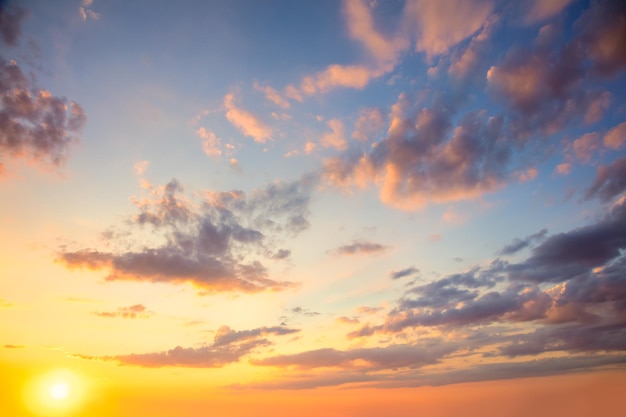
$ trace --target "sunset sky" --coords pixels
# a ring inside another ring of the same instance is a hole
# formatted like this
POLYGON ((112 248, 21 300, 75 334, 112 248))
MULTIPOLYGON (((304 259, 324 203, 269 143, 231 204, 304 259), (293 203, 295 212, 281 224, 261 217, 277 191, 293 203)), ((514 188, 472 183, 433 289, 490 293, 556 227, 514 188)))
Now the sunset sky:
POLYGON ((622 415, 626 378, 626 11, 624 2, 603 0, 310 0, 188 0, 13 0, 0 5, 0 416, 39 416, 218 416, 441 417, 622 415))

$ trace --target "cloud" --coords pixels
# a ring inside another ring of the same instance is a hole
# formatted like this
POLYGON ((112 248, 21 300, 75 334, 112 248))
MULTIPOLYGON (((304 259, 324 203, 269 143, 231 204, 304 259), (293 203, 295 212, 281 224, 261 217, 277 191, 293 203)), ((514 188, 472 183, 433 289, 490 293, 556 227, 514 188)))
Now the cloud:
POLYGON ((137 304, 126 307, 120 307, 115 311, 109 312, 105 311, 101 312, 94 312, 94 314, 101 317, 112 318, 123 318, 127 319, 144 318, 148 318, 152 313, 148 311, 145 306, 141 304, 137 304))
POLYGON ((352 255, 369 254, 378 253, 386 251, 388 247, 378 243, 361 240, 357 240, 352 242, 351 244, 344 245, 337 248, 331 252, 337 255, 352 255))
POLYGON ((412 210, 424 207, 429 202, 442 203, 474 198, 501 187, 510 177, 507 166, 511 151, 508 144, 501 139, 503 134, 502 118, 496 117, 487 117, 482 113, 472 113, 465 116, 456 128, 452 129, 452 115, 445 103, 437 103, 429 108, 424 108, 413 113, 412 106, 407 96, 401 95, 392 109, 387 136, 368 150, 351 150, 338 157, 326 160, 324 168, 324 178, 330 183, 341 187, 358 186, 364 187, 374 182, 379 188, 381 201, 389 205, 406 210, 412 210))
POLYGON ((396 271, 392 271, 390 274, 390 278, 394 280, 395 280, 409 276, 420 273, 418 269, 414 267, 409 267, 404 269, 396 271))
POLYGON ((584 162, 588 162, 593 154, 600 148, 600 137, 598 133, 594 132, 590 133, 587 133, 572 142, 571 147, 574 154, 577 159, 584 162))
POLYGON ((3 5, 0 9, 0 39, 9 46, 16 46, 21 33, 21 22, 28 14, 25 9, 16 6, 10 7, 3 5))
POLYGON ((626 122, 623 122, 610 130, 604 135, 603 140, 604 146, 608 148, 616 150, 621 148, 626 141, 626 122))
POLYGON ((93 11, 91 8, 93 4, 93 0, 83 0, 82 5, 79 9, 79 14, 82 20, 85 21, 89 18, 95 20, 99 20, 100 18, 100 14, 93 11))
POLYGON ((342 121, 338 119, 332 119, 327 122, 327 126, 331 129, 331 132, 326 133, 321 137, 320 142, 322 146, 326 148, 331 147, 340 150, 345 150, 347 147, 345 136, 344 127, 342 121))
POLYGON ((497 350, 485 352, 486 357, 541 355, 548 352, 595 353, 626 350, 623 342, 626 331, 626 258, 622 253, 626 247, 626 210, 624 200, 614 204, 605 217, 595 223, 566 232, 547 237, 544 230, 511 243, 504 252, 514 253, 534 242, 541 240, 532 250, 529 257, 517 264, 498 259, 485 267, 476 266, 463 273, 449 275, 426 284, 409 286, 380 323, 364 323, 359 329, 346 334, 349 339, 370 337, 379 333, 390 337, 399 336, 420 335, 423 328, 436 327, 445 331, 465 334, 464 349, 482 346, 494 346, 497 350), (525 323, 525 332, 518 332, 516 323, 525 323))
POLYGON ((419 52, 425 52, 429 58, 446 52, 452 47, 469 37, 480 29, 494 9, 494 2, 489 0, 444 0, 435 2, 427 0, 409 0, 406 5, 405 14, 405 21, 409 25, 416 35, 415 49, 419 52))
POLYGON ((256 143, 266 143, 271 137, 273 133, 272 129, 261 121, 258 117, 247 111, 238 107, 235 103, 235 97, 233 93, 228 93, 224 98, 224 105, 226 109, 226 117, 230 123, 238 129, 242 134, 253 138, 256 143))
POLYGON ((5 168, 1 161, 6 158, 19 159, 45 166, 59 167, 68 158, 71 145, 78 140, 81 131, 86 121, 86 116, 81 106, 62 97, 53 96, 49 91, 32 88, 28 78, 22 71, 15 61, 6 61, 0 56, 0 177, 5 168))
POLYGON ((626 7, 623 2, 606 0, 601 0, 592 3, 590 8, 586 11, 576 24, 581 28, 582 33, 580 41, 581 47, 591 59, 595 70, 601 75, 610 77, 615 75, 626 68, 626 30, 624 30, 624 19, 626 19, 626 7))
POLYGON ((528 9, 523 19, 525 24, 533 24, 557 15, 562 12, 562 10, 572 2, 572 0, 533 0, 523 5, 528 8, 528 9))
POLYGON ((6 344, 2 346, 6 349, 24 349, 25 347, 26 346, 20 345, 6 344))
POLYGON ((185 348, 178 346, 167 351, 151 353, 98 357, 78 356, 87 359, 95 359, 116 361, 120 364, 154 368, 161 367, 217 368, 237 362, 243 357, 255 351, 260 348, 269 346, 273 343, 264 337, 269 335, 280 336, 295 333, 300 330, 281 327, 265 327, 242 331, 234 331, 227 326, 222 326, 216 333, 213 343, 199 348, 185 348))
POLYGON ((252 364, 257 366, 294 367, 307 370, 318 368, 339 368, 346 370, 353 368, 364 368, 370 370, 397 368, 417 368, 438 362, 441 357, 450 352, 451 348, 434 344, 429 347, 425 342, 422 346, 400 345, 393 345, 385 347, 363 348, 358 348, 344 351, 331 348, 320 349, 287 355, 281 355, 260 359, 251 360, 252 364))
POLYGON ((572 166, 572 164, 570 163, 561 163, 555 168, 555 172, 561 175, 567 175, 571 172, 572 166))
POLYGON ((12 307, 13 305, 13 304, 9 302, 4 299, 0 299, 0 308, 5 308, 12 307))
POLYGON ((218 156, 222 155, 221 142, 219 138, 215 134, 215 133, 201 126, 195 133, 202 139, 202 146, 204 153, 208 156, 218 156))
POLYGON ((327 93, 337 88, 343 88, 362 89, 371 81, 393 70, 399 59, 400 53, 408 48, 409 42, 408 38, 400 34, 390 38, 381 33, 376 29, 371 7, 365 0, 345 0, 343 4, 343 12, 345 16, 350 37, 362 45, 370 59, 368 64, 355 64, 351 65, 331 64, 324 69, 311 75, 304 76, 298 86, 290 85, 286 87, 285 92, 288 97, 301 101, 303 96, 308 96, 327 93))
POLYGON ((145 160, 141 160, 143 161, 138 161, 138 162, 134 164, 134 168, 137 175, 143 175, 147 169, 149 165, 149 161, 145 160))
POLYGON ((626 158, 618 158, 611 164, 598 167, 595 178, 592 184, 586 192, 586 198, 598 197, 605 201, 608 201, 621 194, 626 190, 626 158))
POLYGON ((463 49, 457 49, 451 55, 451 60, 448 72, 456 78, 462 80, 474 75, 478 72, 477 69, 484 66, 484 57, 490 50, 492 46, 491 41, 494 32, 500 23, 500 17, 496 14, 492 14, 487 19, 483 25, 482 29, 475 35, 471 39, 470 43, 463 49))
POLYGON ((351 136, 355 139, 364 142, 375 138, 376 136, 381 130, 384 125, 384 121, 383 116, 380 110, 376 108, 367 108, 361 110, 358 118, 355 123, 355 127, 351 136))
POLYGON ((372 15, 371 4, 369 6, 366 1, 361 0, 343 1, 343 11, 347 21, 348 31, 351 38, 361 43, 365 48, 379 64, 385 66, 389 64, 394 65, 398 58, 398 53, 408 47, 408 40, 403 37, 398 35, 391 39, 376 30, 374 19, 372 15))
POLYGON ((272 102, 278 106, 284 109, 290 108, 291 104, 275 89, 270 86, 262 86, 256 82, 253 85, 255 90, 263 93, 268 101, 272 102))
POLYGON ((507 256, 512 255, 528 247, 533 243, 544 239, 547 234, 547 229, 544 228, 538 232, 528 236, 522 239, 516 238, 510 243, 504 246, 498 253, 503 256, 507 256))
POLYGON ((180 184, 175 179, 164 186, 154 188, 148 198, 135 200, 140 212, 127 221, 128 231, 112 241, 106 251, 90 248, 75 250, 61 248, 57 260, 69 268, 84 268, 97 271, 108 271, 106 281, 127 280, 150 282, 191 283, 202 292, 234 291, 255 292, 266 290, 280 290, 293 286, 290 282, 278 281, 267 278, 268 270, 261 262, 262 258, 273 259, 273 240, 283 236, 293 236, 307 228, 308 204, 314 182, 310 177, 289 183, 273 183, 248 195, 241 191, 219 192, 204 191, 199 201, 192 201, 186 197, 180 184), (155 237, 142 244, 145 239, 137 239, 145 228, 151 228, 155 237))

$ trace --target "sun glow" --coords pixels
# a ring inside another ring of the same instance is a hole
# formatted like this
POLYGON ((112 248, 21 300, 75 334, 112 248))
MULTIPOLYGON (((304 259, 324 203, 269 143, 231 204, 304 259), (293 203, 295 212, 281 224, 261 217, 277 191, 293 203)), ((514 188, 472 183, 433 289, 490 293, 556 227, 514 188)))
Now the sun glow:
POLYGON ((70 416, 84 402, 86 391, 86 380, 74 372, 64 369, 50 372, 34 379, 25 387, 24 394, 24 401, 26 406, 37 416, 48 416, 55 417, 70 416))

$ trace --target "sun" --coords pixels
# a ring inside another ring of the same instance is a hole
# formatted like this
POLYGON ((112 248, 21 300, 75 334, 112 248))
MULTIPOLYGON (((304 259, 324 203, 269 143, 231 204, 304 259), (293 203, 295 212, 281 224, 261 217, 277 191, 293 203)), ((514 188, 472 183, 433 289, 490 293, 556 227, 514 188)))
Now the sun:
POLYGON ((70 386, 65 382, 59 382, 53 384, 50 388, 49 393, 51 397, 57 400, 63 400, 67 398, 70 392, 70 386))
POLYGON ((67 369, 58 369, 41 375, 35 378, 25 387, 24 396, 25 404, 35 416, 63 417, 71 415, 79 408, 84 401, 87 390, 87 383, 86 379, 75 372, 67 369))

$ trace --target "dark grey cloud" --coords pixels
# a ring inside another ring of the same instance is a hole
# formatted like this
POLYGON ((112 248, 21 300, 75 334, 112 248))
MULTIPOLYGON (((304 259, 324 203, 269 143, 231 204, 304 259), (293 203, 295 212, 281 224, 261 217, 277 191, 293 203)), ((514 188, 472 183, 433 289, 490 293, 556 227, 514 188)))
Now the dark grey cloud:
POLYGON ((112 247, 118 247, 116 251, 87 248, 76 250, 61 248, 57 259, 70 268, 83 268, 108 271, 106 281, 129 280, 152 282, 191 283, 204 292, 229 291, 255 292, 265 290, 279 290, 291 287, 292 283, 270 279, 261 259, 276 259, 276 254, 286 256, 285 248, 276 252, 273 248, 280 239, 299 233, 308 225, 308 205, 313 182, 309 177, 290 183, 274 183, 249 195, 241 191, 221 192, 204 192, 199 201, 193 201, 186 196, 181 185, 175 180, 154 189, 149 199, 135 201, 140 213, 127 220, 127 233, 112 236, 112 247), (137 243, 131 237, 149 226, 162 242, 151 245, 137 243))
POLYGON ((595 179, 586 192, 586 198, 589 199, 594 197, 598 197, 604 201, 608 201, 621 194, 626 190, 626 158, 619 158, 610 164, 598 167, 595 179))
POLYGON ((266 327, 241 331, 235 331, 226 326, 222 326, 216 333, 213 343, 195 348, 186 348, 179 346, 166 351, 151 353, 96 357, 78 355, 76 356, 85 359, 115 361, 121 364, 145 367, 180 367, 203 368, 219 368, 238 361, 243 357, 261 348, 274 344, 264 336, 278 336, 292 334, 300 330, 281 327, 266 327))
POLYGON ((544 239, 547 234, 547 230, 545 228, 534 234, 528 236, 522 239, 518 238, 515 239, 510 243, 504 246, 498 253, 503 256, 507 256, 512 255, 528 247, 533 243, 544 239))
POLYGON ((384 252, 389 248, 387 246, 377 243, 364 240, 355 240, 351 244, 343 245, 335 249, 331 252, 337 255, 349 255, 368 254, 384 252))
POLYGON ((420 273, 418 269, 414 267, 409 267, 404 269, 396 271, 392 271, 390 274, 390 278, 395 280, 409 276, 420 273))
POLYGON ((126 307, 121 307, 114 311, 106 311, 94 312, 94 314, 101 317, 112 318, 123 318, 128 319, 143 318, 147 318, 154 313, 149 312, 145 306, 141 304, 137 304, 126 307))

